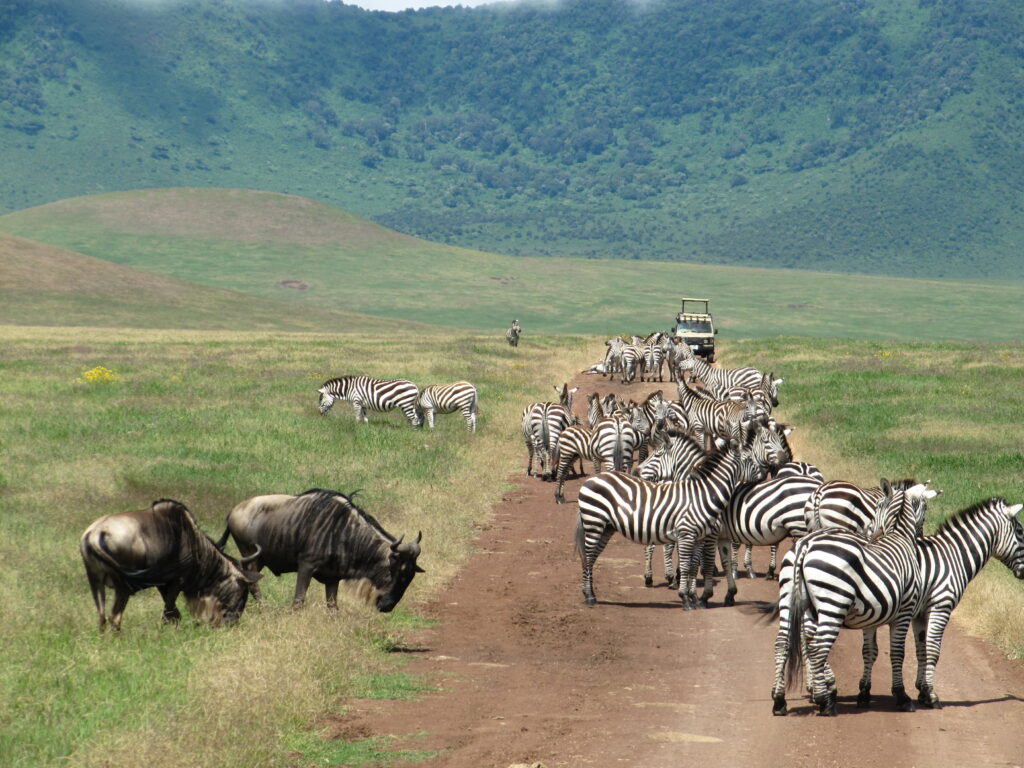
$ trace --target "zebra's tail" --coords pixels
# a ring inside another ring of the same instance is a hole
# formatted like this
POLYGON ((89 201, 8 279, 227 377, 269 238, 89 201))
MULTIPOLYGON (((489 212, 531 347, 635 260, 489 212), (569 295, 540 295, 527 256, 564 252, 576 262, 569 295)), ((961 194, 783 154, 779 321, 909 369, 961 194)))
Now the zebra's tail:
POLYGON ((582 563, 586 565, 586 546, 585 531, 582 514, 577 514, 577 524, 574 539, 574 551, 580 558, 582 563))
POLYGON ((624 422, 616 420, 616 432, 613 455, 614 469, 618 471, 626 471, 626 465, 624 457, 625 427, 624 422))
POLYGON ((808 607, 808 599, 803 571, 803 564, 806 547, 800 547, 798 542, 796 546, 796 554, 792 574, 793 581, 790 597, 789 623, 787 638, 785 669, 786 688, 790 689, 800 682, 804 668, 804 646, 802 640, 804 617, 808 607))
POLYGON ((821 483, 810 496, 805 504, 804 513, 805 521, 805 525, 808 532, 818 530, 823 527, 820 514, 820 508, 823 498, 823 489, 826 483, 821 483))

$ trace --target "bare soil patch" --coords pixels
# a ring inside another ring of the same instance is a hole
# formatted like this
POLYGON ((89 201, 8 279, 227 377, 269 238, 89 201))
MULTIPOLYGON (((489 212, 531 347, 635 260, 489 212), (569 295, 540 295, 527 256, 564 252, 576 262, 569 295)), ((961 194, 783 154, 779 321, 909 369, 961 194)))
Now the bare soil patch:
MULTIPOLYGON (((554 484, 520 476, 479 535, 477 550, 451 585, 426 611, 438 624, 407 639, 416 649, 406 668, 436 688, 415 701, 356 700, 346 713, 334 717, 339 734, 393 735, 395 747, 440 751, 427 765, 454 768, 506 767, 516 764, 555 766, 879 766, 1024 766, 1024 665, 1008 660, 990 645, 948 629, 936 683, 945 708, 899 714, 892 705, 888 653, 883 649, 874 670, 875 708, 856 710, 855 697, 861 666, 859 633, 844 632, 832 655, 839 683, 839 717, 819 718, 799 691, 791 691, 789 717, 771 716, 774 626, 758 620, 756 604, 776 599, 776 582, 740 579, 737 607, 723 608, 724 583, 718 583, 711 609, 684 612, 655 567, 656 587, 643 587, 641 547, 615 537, 595 565, 596 607, 582 605, 579 561, 573 551, 578 479, 567 484, 567 505, 553 503, 554 484)), ((579 403, 589 391, 621 391, 638 400, 662 384, 617 386, 599 377, 578 377, 579 403)), ((755 553, 755 568, 764 573, 767 551, 755 553)), ((908 688, 913 687, 913 658, 905 669, 908 688)))

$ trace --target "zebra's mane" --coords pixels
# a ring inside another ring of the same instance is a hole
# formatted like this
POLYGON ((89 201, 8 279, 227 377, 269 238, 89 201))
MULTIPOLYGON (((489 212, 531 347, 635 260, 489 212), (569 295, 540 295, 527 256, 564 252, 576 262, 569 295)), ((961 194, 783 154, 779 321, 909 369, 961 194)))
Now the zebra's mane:
POLYGON ((999 497, 995 497, 977 503, 970 507, 953 513, 941 522, 934 535, 942 534, 952 528, 957 527, 970 518, 982 515, 994 506, 1000 504, 1006 504, 1005 499, 999 497))
POLYGON ((336 497, 340 496, 345 499, 347 506, 353 511, 375 531, 391 543, 395 542, 395 537, 388 533, 373 516, 356 505, 351 499, 360 491, 353 492, 351 496, 335 490, 313 488, 297 494, 296 498, 309 496, 311 504, 316 507, 330 505, 332 510, 338 512, 336 497))

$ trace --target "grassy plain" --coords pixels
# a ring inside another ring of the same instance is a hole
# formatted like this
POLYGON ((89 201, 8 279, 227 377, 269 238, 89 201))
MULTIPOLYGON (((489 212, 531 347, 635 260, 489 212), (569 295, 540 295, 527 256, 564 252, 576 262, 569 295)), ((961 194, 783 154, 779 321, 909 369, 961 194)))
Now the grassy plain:
POLYGON ((343 695, 411 695, 419 684, 406 678, 387 652, 401 641, 402 630, 418 625, 417 604, 443 587, 466 554, 470 539, 524 459, 517 434, 522 403, 545 398, 593 352, 576 337, 534 338, 512 351, 499 336, 434 336, 423 346, 371 336, 11 327, 0 327, 0 440, 6 460, 0 470, 0 598, 5 608, 0 637, 7 661, 0 670, 0 765, 9 766, 71 765, 76 766, 278 766, 290 761, 336 762, 377 753, 385 744, 323 740, 317 715, 336 710, 343 695), (266 604, 249 607, 237 627, 213 632, 185 619, 179 627, 160 626, 158 600, 153 589, 131 598, 120 635, 98 633, 77 549, 78 537, 90 521, 108 512, 142 508, 161 496, 182 500, 196 513, 206 532, 220 534, 225 513, 243 498, 266 492, 298 492, 310 487, 362 490, 357 500, 393 534, 423 532, 422 574, 394 613, 385 617, 349 600, 336 617, 325 614, 322 590, 313 589, 306 610, 295 614, 288 608, 295 577, 265 578, 266 604), (341 402, 324 418, 316 410, 316 388, 329 376, 356 371, 385 376, 405 376, 423 383, 469 378, 482 395, 479 433, 468 435, 458 414, 441 418, 434 433, 411 428, 397 414, 371 415, 371 425, 356 425, 349 406, 341 402), (83 375, 100 365, 114 373, 110 381, 83 375))
MULTIPOLYGON (((668 328, 683 296, 709 296, 724 339, 786 335, 872 339, 1002 342, 1021 339, 1024 317, 1018 285, 910 279, 639 261, 509 257, 441 245, 404 236, 307 198, 253 191, 179 188, 105 194, 67 200, 0 216, 1 231, 160 275, 288 303, 305 313, 327 308, 406 322, 422 322, 476 330, 504 328, 516 316, 526 332, 610 334, 668 328), (300 281, 310 287, 303 291, 281 287, 283 281, 300 281)), ((20 323, 16 301, 0 320, 20 323)))

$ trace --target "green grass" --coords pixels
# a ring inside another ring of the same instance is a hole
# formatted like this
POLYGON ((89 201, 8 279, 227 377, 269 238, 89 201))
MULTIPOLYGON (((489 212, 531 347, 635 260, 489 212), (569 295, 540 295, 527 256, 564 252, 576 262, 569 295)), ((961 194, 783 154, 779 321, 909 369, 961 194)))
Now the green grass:
POLYGON ((76 765, 281 765, 289 738, 306 731, 317 715, 340 707, 339 696, 407 697, 424 687, 404 673, 390 652, 403 646, 402 634, 425 624, 416 606, 454 575, 480 518, 500 496, 510 473, 521 470, 522 452, 514 436, 522 402, 544 397, 553 372, 574 370, 580 353, 563 354, 570 338, 550 338, 530 349, 511 350, 500 338, 434 336, 424 349, 373 337, 17 328, 0 328, 0 443, 6 456, 0 488, 0 597, 6 605, 0 640, 10 662, 0 669, 0 763, 5 766, 76 765), (295 614, 289 607, 294 576, 264 578, 265 604, 250 606, 237 627, 215 632, 185 619, 178 628, 159 625, 159 599, 153 589, 131 598, 120 635, 98 633, 76 545, 87 523, 107 512, 143 508, 159 497, 179 498, 196 513, 205 531, 218 536, 227 510, 246 497, 269 492, 298 492, 310 487, 362 490, 359 503, 394 534, 423 532, 422 574, 394 613, 382 616, 346 597, 338 616, 325 615, 322 590, 312 589, 306 610, 295 614), (428 382, 464 377, 474 380, 482 396, 478 434, 469 435, 459 416, 439 417, 435 432, 409 428, 399 414, 372 415, 369 426, 356 424, 349 405, 339 402, 327 416, 318 415, 316 389, 327 377, 355 370, 428 382), (115 380, 90 382, 84 374, 100 365, 115 373, 115 380))
MULTIPOLYGON (((234 190, 172 189, 93 196, 0 216, 0 230, 126 266, 208 286, 290 303, 298 313, 340 309, 394 320, 484 330, 504 329, 515 316, 524 326, 525 339, 538 332, 608 334, 668 329, 682 296, 708 296, 725 344, 738 338, 789 335, 895 340, 1007 341, 1021 339, 1024 315, 1017 285, 889 278, 703 265, 551 258, 514 258, 455 248, 406 237, 357 219, 343 211, 297 197, 234 190), (303 292, 280 288, 283 280, 301 280, 311 287, 303 292)), ((20 302, 32 302, 34 293, 9 302, 9 322, 18 322, 20 302)), ((122 324, 128 315, 115 311, 114 324, 122 324)))

